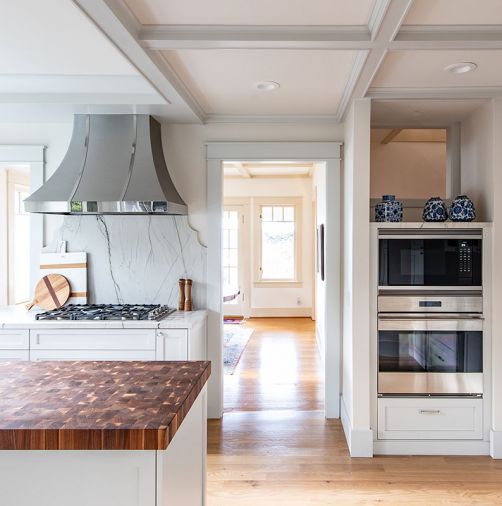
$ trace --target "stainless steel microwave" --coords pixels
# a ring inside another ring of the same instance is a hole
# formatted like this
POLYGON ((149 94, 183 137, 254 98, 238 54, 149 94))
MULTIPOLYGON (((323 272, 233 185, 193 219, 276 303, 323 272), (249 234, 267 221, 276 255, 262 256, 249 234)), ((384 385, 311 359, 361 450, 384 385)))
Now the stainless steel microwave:
POLYGON ((394 231, 379 236, 379 288, 407 289, 432 288, 458 288, 462 287, 473 288, 481 288, 482 282, 482 239, 481 232, 452 230, 435 234, 428 230, 413 233, 394 231))

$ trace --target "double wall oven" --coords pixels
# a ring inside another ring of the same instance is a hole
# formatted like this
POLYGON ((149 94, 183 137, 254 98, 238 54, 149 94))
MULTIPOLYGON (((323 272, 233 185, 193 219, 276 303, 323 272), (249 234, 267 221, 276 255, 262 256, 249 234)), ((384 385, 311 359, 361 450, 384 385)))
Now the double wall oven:
POLYGON ((380 396, 405 395, 428 395, 433 396, 472 395, 479 396, 483 394, 483 315, 482 282, 482 234, 480 230, 393 230, 381 229, 379 235, 378 344, 378 392, 380 396))

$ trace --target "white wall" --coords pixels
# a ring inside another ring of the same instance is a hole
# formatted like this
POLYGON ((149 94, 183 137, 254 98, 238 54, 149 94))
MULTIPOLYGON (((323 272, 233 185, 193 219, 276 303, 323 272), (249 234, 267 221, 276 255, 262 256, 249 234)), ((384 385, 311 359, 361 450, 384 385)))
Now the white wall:
MULTIPOLYGON (((261 314, 260 309, 288 309, 301 310, 302 315, 310 316, 312 305, 313 279, 313 257, 312 252, 313 230, 312 203, 312 180, 308 178, 257 178, 253 179, 227 178, 224 183, 224 198, 243 198, 248 199, 250 214, 248 218, 248 225, 249 236, 244 241, 244 247, 248 249, 250 262, 248 286, 250 286, 251 298, 250 316, 257 316, 261 314), (300 234, 301 262, 301 287, 263 287, 253 286, 256 246, 253 241, 256 235, 254 215, 255 211, 255 199, 261 197, 301 197, 302 203, 301 230, 300 234), (296 303, 299 296, 301 303, 296 303)), ((276 316, 282 316, 287 313, 279 311, 276 316)), ((269 310, 266 316, 274 316, 269 310)))
POLYGON ((494 112, 494 102, 488 102, 480 107, 461 124, 461 191, 472 198, 476 207, 477 219, 481 221, 492 221, 494 204, 493 195, 493 161, 494 134, 493 130, 494 112))
POLYGON ((446 199, 446 167, 447 163, 446 150, 446 143, 436 142, 392 142, 385 144, 381 142, 391 130, 387 129, 371 129, 371 171, 370 194, 372 198, 379 198, 383 195, 393 194, 400 199, 427 199, 432 196, 438 196, 446 199))
POLYGON ((197 231, 203 244, 207 244, 207 219, 206 215, 207 189, 207 173, 204 144, 208 142, 227 141, 326 141, 343 141, 343 124, 247 124, 229 123, 223 124, 195 125, 191 124, 162 124, 162 135, 165 157, 174 182, 189 208, 190 222, 197 231))
POLYGON ((370 171, 370 99, 360 99, 353 102, 348 113, 345 124, 345 135, 343 181, 343 227, 343 328, 342 421, 352 456, 371 456, 373 443, 370 425, 370 356, 369 287, 370 265, 369 256, 370 244, 369 221, 370 171))

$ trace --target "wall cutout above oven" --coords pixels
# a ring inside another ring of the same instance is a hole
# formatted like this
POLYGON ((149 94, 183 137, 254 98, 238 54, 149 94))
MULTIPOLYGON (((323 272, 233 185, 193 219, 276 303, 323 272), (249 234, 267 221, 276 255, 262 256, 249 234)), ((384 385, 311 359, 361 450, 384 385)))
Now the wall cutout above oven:
POLYGON ((379 290, 420 290, 481 289, 482 281, 482 230, 433 230, 429 229, 421 230, 394 230, 387 229, 379 231, 379 290))

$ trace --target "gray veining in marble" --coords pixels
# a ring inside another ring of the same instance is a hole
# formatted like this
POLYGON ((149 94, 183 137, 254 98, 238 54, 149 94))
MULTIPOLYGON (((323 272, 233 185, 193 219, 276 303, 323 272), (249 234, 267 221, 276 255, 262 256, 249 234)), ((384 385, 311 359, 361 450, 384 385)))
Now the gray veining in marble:
POLYGON ((194 309, 204 308, 206 297, 206 250, 198 241, 196 232, 191 229, 186 216, 65 216, 63 223, 55 235, 52 242, 43 250, 47 252, 55 252, 60 241, 67 241, 67 251, 86 251, 88 255, 88 290, 90 303, 151 303, 168 304, 174 307, 178 306, 178 278, 189 278, 193 280, 193 299, 194 309))

